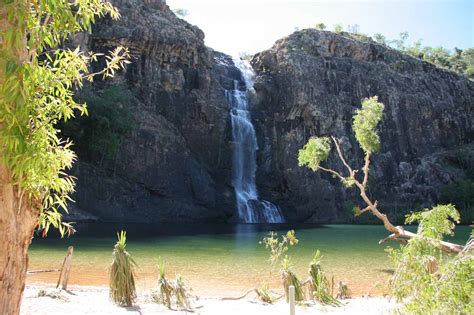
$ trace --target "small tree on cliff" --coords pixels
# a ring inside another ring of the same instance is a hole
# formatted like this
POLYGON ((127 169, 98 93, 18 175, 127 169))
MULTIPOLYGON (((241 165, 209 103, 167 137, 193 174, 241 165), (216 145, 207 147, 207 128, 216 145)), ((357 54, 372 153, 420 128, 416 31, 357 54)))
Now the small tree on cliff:
POLYGON ((87 114, 85 105, 74 102, 72 88, 81 88, 83 80, 91 81, 95 75, 113 76, 114 72, 124 66, 128 53, 126 49, 119 47, 105 57, 107 65, 101 72, 89 73, 89 63, 103 57, 98 54, 85 54, 79 51, 59 47, 72 33, 89 30, 95 19, 108 14, 114 19, 119 18, 119 13, 110 3, 100 0, 3 0, 0 8, 0 219, 0 314, 18 314, 24 286, 28 260, 27 251, 35 228, 40 227, 45 233, 52 224, 63 234, 71 230, 68 225, 62 223, 59 208, 65 209, 68 196, 74 189, 74 179, 63 172, 71 166, 76 156, 70 148, 71 143, 60 138, 56 123, 73 118, 75 109, 82 114, 87 114))
MULTIPOLYGON (((320 170, 328 173, 339 180, 347 187, 355 187, 359 190, 360 195, 367 206, 364 209, 358 210, 357 216, 368 211, 382 221, 384 227, 392 234, 384 240, 390 239, 395 240, 405 240, 422 236, 405 230, 400 226, 396 226, 392 224, 387 216, 379 210, 377 201, 371 200, 367 194, 367 187, 369 176, 369 168, 372 154, 376 152, 380 149, 380 138, 377 131, 377 128, 383 116, 384 105, 378 101, 376 96, 362 100, 362 108, 358 110, 353 118, 353 128, 356 139, 365 154, 364 164, 361 170, 353 169, 347 161, 341 148, 340 140, 334 137, 312 137, 307 143, 299 152, 298 159, 300 166, 306 166, 314 171, 320 170), (331 143, 335 146, 338 156, 347 171, 347 175, 335 170, 321 166, 321 163, 328 159, 331 149, 331 143)), ((443 251, 453 253, 458 253, 463 250, 463 246, 443 241, 433 240, 443 251)))

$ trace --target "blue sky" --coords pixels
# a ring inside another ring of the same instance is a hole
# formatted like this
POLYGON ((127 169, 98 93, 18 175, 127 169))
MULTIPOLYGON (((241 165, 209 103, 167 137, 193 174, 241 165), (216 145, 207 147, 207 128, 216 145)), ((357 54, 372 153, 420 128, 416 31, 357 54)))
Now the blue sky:
POLYGON ((409 31, 409 42, 422 38, 425 45, 434 46, 442 46, 451 49, 455 46, 461 48, 474 47, 474 0, 317 0, 297 1, 283 0, 166 0, 171 9, 182 8, 187 9, 189 14, 185 19, 201 28, 206 34, 206 44, 216 50, 235 55, 241 52, 254 53, 269 48, 278 39, 291 33, 297 28, 313 27, 316 23, 324 22, 331 30, 334 24, 341 23, 346 27, 350 25, 359 24, 359 31, 371 35, 378 32, 395 39, 401 31, 409 31))

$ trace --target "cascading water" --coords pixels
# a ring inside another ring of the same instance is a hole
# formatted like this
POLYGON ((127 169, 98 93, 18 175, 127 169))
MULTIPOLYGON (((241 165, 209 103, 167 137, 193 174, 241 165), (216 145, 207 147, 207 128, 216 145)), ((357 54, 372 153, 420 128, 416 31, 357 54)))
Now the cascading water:
POLYGON ((234 90, 225 92, 232 107, 230 115, 231 117, 233 141, 233 178, 232 183, 235 190, 239 220, 248 223, 280 223, 285 222, 279 207, 266 200, 259 200, 256 185, 256 152, 258 148, 255 130, 251 120, 250 112, 248 110, 248 97, 253 89, 253 80, 254 74, 250 64, 246 61, 239 59, 235 59, 234 64, 240 71, 246 87, 239 87, 239 81, 234 81, 234 90))

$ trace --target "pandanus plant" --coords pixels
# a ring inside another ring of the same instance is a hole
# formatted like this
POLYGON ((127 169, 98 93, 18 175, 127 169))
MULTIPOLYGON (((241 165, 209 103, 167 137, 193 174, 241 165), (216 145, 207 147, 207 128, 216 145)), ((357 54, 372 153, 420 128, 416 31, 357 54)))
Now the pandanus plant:
POLYGON ((173 301, 176 305, 177 309, 186 310, 190 311, 192 309, 191 300, 191 296, 188 288, 185 284, 182 276, 177 273, 175 281, 169 280, 166 277, 164 262, 160 259, 159 267, 160 275, 158 282, 158 290, 152 294, 152 298, 155 302, 163 305, 170 309, 173 307, 173 301))
POLYGON ((291 269, 292 268, 292 264, 289 256, 285 255, 282 261, 281 273, 285 294, 286 300, 288 303, 289 299, 289 287, 294 285, 295 289, 295 299, 297 302, 304 301, 304 289, 301 282, 296 275, 291 269))
POLYGON ((110 297, 114 303, 124 306, 130 306, 134 303, 136 298, 135 273, 136 263, 125 249, 126 247, 126 231, 122 231, 118 234, 117 232, 118 240, 114 247, 112 264, 110 270, 110 297))
POLYGON ((317 250, 314 255, 309 267, 308 274, 309 272, 309 289, 312 294, 313 298, 318 301, 322 304, 327 304, 337 306, 342 305, 338 300, 334 298, 330 292, 329 283, 325 275, 322 270, 320 262, 322 257, 319 250, 317 250))

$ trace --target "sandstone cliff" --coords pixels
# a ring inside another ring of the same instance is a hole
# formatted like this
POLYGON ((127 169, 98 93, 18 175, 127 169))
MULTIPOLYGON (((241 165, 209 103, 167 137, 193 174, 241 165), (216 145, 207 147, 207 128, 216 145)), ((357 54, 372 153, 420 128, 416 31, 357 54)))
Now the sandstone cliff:
MULTIPOLYGON (((347 34, 303 30, 280 40, 270 49, 254 56, 252 63, 257 74, 255 86, 256 94, 252 101, 252 114, 259 142, 258 165, 258 187, 262 197, 279 205, 289 220, 311 222, 352 222, 350 210, 359 200, 358 196, 342 187, 335 179, 297 167, 297 152, 312 135, 335 135, 343 138, 345 151, 353 164, 361 165, 362 155, 352 134, 351 119, 362 98, 377 95, 386 106, 384 121, 381 127, 382 149, 374 158, 370 181, 370 192, 393 217, 399 218, 404 212, 433 204, 440 200, 443 186, 466 176, 468 169, 474 169, 473 126, 474 83, 460 76, 372 42, 362 42, 351 39, 347 34)), ((193 222, 228 221, 234 215, 235 199, 231 181, 231 158, 232 146, 228 104, 224 91, 233 88, 233 80, 240 80, 240 74, 229 57, 204 46, 204 32, 174 15, 163 0, 114 0, 122 15, 121 21, 101 20, 90 33, 76 38, 83 48, 104 52, 120 44, 129 47, 133 57, 126 71, 109 82, 97 82, 90 91, 99 95, 109 85, 117 86, 133 95, 133 131, 123 139, 115 157, 102 160, 81 156, 73 172, 78 178, 76 198, 78 207, 95 215, 102 220, 156 222, 193 222)), ((340 163, 332 158, 329 165, 342 170, 340 163)))
POLYGON ((229 178, 231 169, 229 121, 229 106, 224 95, 224 89, 232 89, 234 79, 240 79, 240 74, 228 56, 215 52, 204 45, 204 35, 201 30, 176 17, 163 0, 114 0, 122 16, 119 21, 103 20, 94 26, 91 34, 77 38, 82 48, 104 53, 120 44, 129 47, 132 55, 131 63, 126 70, 111 81, 95 83, 92 92, 100 94, 102 89, 114 85, 131 92, 135 100, 133 109, 134 129, 122 142, 115 158, 103 161, 82 159, 79 151, 79 162, 73 172, 78 179, 77 192, 74 196, 79 207, 96 215, 103 220, 119 220, 153 222, 226 220, 233 212, 234 197, 229 178))
MULTIPOLYGON (((381 131, 382 150, 374 158, 370 181, 370 191, 381 207, 397 218, 409 210, 418 210, 439 201, 442 186, 466 176, 466 170, 474 168, 474 156, 472 143, 474 139, 474 83, 460 76, 371 41, 363 42, 352 39, 349 34, 338 34, 308 29, 293 34, 276 42, 272 48, 254 56, 252 63, 258 74, 255 86, 257 92, 255 111, 258 115, 257 123, 260 136, 260 152, 259 185, 264 191, 267 197, 289 210, 287 216, 299 221, 325 222, 330 221, 347 222, 352 217, 351 208, 361 200, 330 176, 313 173, 297 166, 297 152, 311 135, 334 135, 344 139, 345 152, 354 165, 361 166, 363 157, 352 133, 352 116, 363 98, 377 95, 386 106, 381 131)), ((343 165, 335 158, 329 161, 330 166, 342 171, 343 165)))

